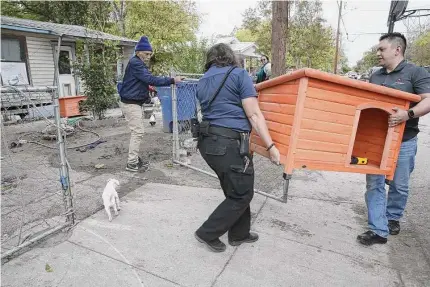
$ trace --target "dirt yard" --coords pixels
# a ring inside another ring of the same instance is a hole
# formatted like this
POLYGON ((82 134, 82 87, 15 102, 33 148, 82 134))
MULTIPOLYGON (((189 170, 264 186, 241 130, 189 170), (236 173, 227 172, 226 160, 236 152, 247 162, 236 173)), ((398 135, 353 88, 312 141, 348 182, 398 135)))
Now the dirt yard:
MULTIPOLYGON (((120 110, 115 110, 108 119, 91 121, 85 120, 80 121, 82 129, 76 128, 74 134, 66 138, 67 156, 71 170, 70 174, 74 207, 77 220, 81 220, 93 214, 102 208, 101 193, 108 179, 115 178, 121 182, 119 190, 120 197, 147 183, 160 183, 201 187, 219 188, 218 180, 202 173, 172 163, 172 134, 163 132, 161 112, 156 114, 157 122, 155 126, 149 125, 149 120, 145 120, 145 135, 141 147, 141 157, 151 162, 150 168, 144 172, 133 173, 125 171, 128 150, 129 132, 125 119, 121 115, 120 110), (98 140, 100 136, 101 143, 91 148, 84 146, 98 140)), ((45 229, 64 221, 64 206, 59 172, 60 162, 55 141, 43 140, 41 132, 47 125, 46 120, 5 126, 2 132, 2 245, 2 249, 8 249, 34 236, 45 229), (10 149, 11 142, 17 142, 21 139, 28 142, 10 149), (35 143, 42 143, 52 148, 42 146, 35 143)), ((282 187, 282 167, 274 167, 267 159, 255 157, 256 189, 280 196, 282 187)), ((194 152, 190 158, 192 165, 207 171, 211 171, 198 153, 194 152)), ((298 177, 304 176, 310 180, 319 174, 311 172, 304 174, 297 173, 298 177)))
MULTIPOLYGON (((141 157, 151 162, 150 168, 145 172, 132 173, 125 171, 128 150, 129 132, 124 118, 117 115, 104 120, 88 121, 81 121, 81 125, 86 131, 76 128, 75 133, 67 138, 67 156, 71 169, 70 173, 76 218, 80 220, 94 213, 102 208, 101 193, 108 179, 112 177, 120 181, 119 193, 121 197, 146 183, 163 183, 181 185, 212 187, 218 187, 217 179, 172 164, 172 134, 162 132, 161 114, 157 114, 157 124, 152 127, 145 119, 145 136, 141 146, 141 157), (99 135, 102 142, 93 148, 73 148, 97 141, 99 135)), ((41 131, 48 125, 46 121, 10 125, 2 127, 2 190, 2 201, 1 205, 2 219, 2 247, 7 249, 64 220, 64 205, 62 199, 59 171, 60 163, 56 142, 42 139, 41 131), (27 143, 11 148, 13 142, 17 143, 24 139, 27 143), (54 148, 51 149, 31 142, 32 140, 54 148)))

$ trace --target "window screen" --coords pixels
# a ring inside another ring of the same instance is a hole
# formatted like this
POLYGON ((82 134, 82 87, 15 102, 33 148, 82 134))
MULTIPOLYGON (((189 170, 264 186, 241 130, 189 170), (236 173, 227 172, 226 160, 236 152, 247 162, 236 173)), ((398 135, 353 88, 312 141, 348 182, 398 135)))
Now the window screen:
POLYGON ((3 61, 20 62, 25 60, 22 57, 21 45, 19 39, 2 38, 1 43, 1 60, 3 61))

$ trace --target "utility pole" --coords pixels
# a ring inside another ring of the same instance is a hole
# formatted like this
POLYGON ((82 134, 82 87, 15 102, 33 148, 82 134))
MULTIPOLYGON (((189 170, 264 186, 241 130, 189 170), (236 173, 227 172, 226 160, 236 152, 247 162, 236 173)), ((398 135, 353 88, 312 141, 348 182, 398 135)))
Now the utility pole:
POLYGON ((272 1, 272 31, 271 40, 272 46, 271 50, 272 58, 272 77, 276 77, 286 73, 286 52, 287 40, 289 9, 289 1, 272 1))
POLYGON ((336 36, 335 55, 333 69, 334 74, 337 74, 338 56, 339 48, 340 25, 342 8, 342 1, 340 1, 339 7, 338 22, 336 36))

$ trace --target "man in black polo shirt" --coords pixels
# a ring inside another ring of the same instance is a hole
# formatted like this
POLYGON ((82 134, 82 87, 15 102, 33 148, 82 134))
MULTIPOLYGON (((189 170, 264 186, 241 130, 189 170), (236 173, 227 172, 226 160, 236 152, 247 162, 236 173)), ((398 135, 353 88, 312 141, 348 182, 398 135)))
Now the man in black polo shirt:
POLYGON ((419 118, 430 112, 430 75, 424 68, 416 66, 405 61, 404 56, 406 48, 406 39, 401 33, 390 33, 380 37, 380 42, 378 46, 377 55, 382 68, 371 75, 369 82, 419 95, 423 99, 418 103, 412 103, 409 110, 394 108, 394 112, 389 118, 389 126, 393 127, 407 121, 395 172, 394 179, 389 182, 388 199, 385 190, 385 177, 381 175, 367 175, 367 181, 365 198, 368 209, 368 224, 369 230, 357 237, 358 241, 365 245, 371 245, 377 243, 386 243, 388 234, 397 235, 400 231, 399 221, 406 206, 409 189, 409 179, 414 167, 415 157, 417 149, 417 135, 419 131, 418 124, 419 118))

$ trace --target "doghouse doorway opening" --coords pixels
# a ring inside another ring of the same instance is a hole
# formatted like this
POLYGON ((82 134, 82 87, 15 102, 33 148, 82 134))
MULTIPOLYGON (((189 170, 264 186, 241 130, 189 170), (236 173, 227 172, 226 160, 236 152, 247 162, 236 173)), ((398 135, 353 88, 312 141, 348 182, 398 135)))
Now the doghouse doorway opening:
POLYGON ((384 110, 376 108, 369 108, 361 110, 358 126, 353 147, 352 156, 364 158, 367 158, 367 166, 372 167, 380 168, 383 156, 388 130, 388 120, 389 114, 384 110))

